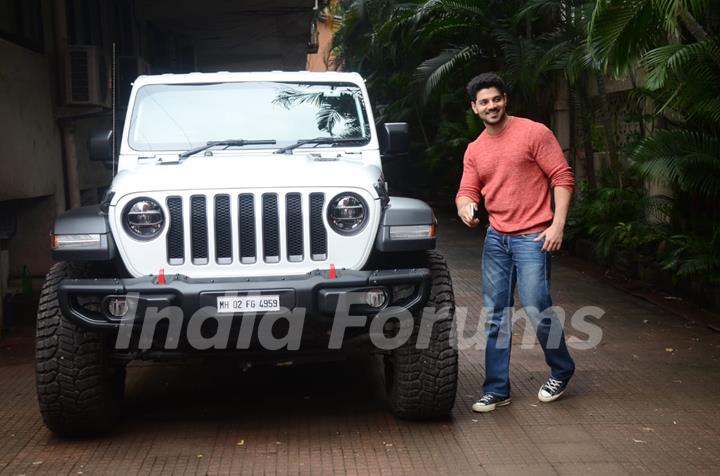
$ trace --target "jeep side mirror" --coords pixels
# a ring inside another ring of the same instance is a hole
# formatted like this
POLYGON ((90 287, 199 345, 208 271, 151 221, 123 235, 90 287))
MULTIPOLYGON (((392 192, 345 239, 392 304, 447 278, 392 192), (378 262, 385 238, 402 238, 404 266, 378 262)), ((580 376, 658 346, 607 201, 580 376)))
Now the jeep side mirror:
POLYGON ((105 162, 113 160, 113 137, 112 130, 100 129, 90 131, 88 142, 89 157, 91 161, 101 161, 105 162))
POLYGON ((405 155, 409 153, 409 128, 408 123, 386 123, 382 125, 379 137, 381 153, 383 157, 405 155))

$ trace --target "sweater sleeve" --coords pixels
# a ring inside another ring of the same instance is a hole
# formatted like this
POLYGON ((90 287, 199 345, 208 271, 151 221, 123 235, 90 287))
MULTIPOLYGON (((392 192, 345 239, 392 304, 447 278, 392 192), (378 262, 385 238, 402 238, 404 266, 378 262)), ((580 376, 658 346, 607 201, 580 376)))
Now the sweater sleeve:
POLYGON ((551 130, 542 125, 535 134, 534 147, 534 153, 535 159, 539 166, 550 179, 551 187, 563 187, 572 190, 575 184, 575 180, 573 172, 565 158, 560 145, 551 130))
POLYGON ((468 146, 465 153, 463 163, 463 172, 458 191, 456 195, 456 199, 462 196, 470 198, 476 203, 480 201, 480 197, 481 183, 478 176, 475 163, 475 159, 468 146))

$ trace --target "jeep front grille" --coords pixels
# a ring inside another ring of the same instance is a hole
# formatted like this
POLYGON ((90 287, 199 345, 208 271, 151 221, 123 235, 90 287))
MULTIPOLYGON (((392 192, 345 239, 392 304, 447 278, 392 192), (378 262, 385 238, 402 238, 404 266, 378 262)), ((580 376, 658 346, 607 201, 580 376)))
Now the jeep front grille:
POLYGON ((215 246, 216 260, 218 264, 230 264, 232 261, 232 231, 231 218, 230 199, 229 195, 215 195, 215 246))
POLYGON ((311 256, 313 260, 323 260, 327 258, 327 232, 324 225, 322 214, 325 199, 323 193, 310 193, 310 228, 311 250, 311 256))
POLYGON ((322 261, 327 260, 327 233, 322 216, 325 200, 324 193, 302 194, 298 192, 283 194, 265 193, 257 196, 251 193, 242 193, 234 197, 225 193, 212 196, 194 195, 189 198, 189 218, 183 215, 183 197, 171 196, 166 199, 169 212, 169 227, 167 235, 167 262, 171 265, 184 265, 186 250, 190 250, 190 260, 193 265, 207 265, 212 259, 219 265, 242 264, 253 264, 262 259, 266 263, 277 263, 284 259, 289 262, 322 261), (305 241, 309 237, 310 256, 305 255, 305 241), (214 256, 210 257, 209 240, 214 242, 214 256), (234 218, 231 200, 237 200, 236 216, 234 218), (282 231, 280 220, 284 216, 284 227, 282 231), (212 206, 212 211, 208 214, 208 205, 212 206), (234 248, 239 256, 234 256, 234 248))
POLYGON ((191 197, 191 206, 190 210, 191 218, 191 241, 192 263, 196 265, 201 265, 208 264, 209 260, 208 241, 208 221, 206 207, 206 196, 195 195, 191 197))
POLYGON ((245 193, 239 195, 239 235, 240 241, 239 246, 241 259, 241 263, 246 264, 251 264, 256 262, 256 243, 254 198, 253 194, 245 193))
POLYGON ((300 193, 290 193, 286 195, 286 239, 288 260, 291 262, 299 262, 303 260, 304 247, 303 232, 303 221, 301 197, 300 193))
POLYGON ((169 219, 170 223, 167 238, 167 245, 168 263, 172 265, 182 265, 184 262, 185 249, 184 242, 184 228, 182 202, 182 198, 173 196, 167 199, 167 204, 169 211, 169 219))
POLYGON ((276 263, 280 261, 279 224, 278 207, 277 194, 273 193, 266 193, 262 195, 262 217, 263 239, 263 255, 266 262, 271 263, 276 263))

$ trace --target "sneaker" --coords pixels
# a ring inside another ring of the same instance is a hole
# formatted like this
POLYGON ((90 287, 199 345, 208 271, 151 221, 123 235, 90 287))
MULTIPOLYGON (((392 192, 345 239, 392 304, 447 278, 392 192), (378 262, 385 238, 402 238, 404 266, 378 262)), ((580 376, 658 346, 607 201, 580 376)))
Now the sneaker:
POLYGON ((500 397, 490 394, 486 394, 479 400, 473 404, 472 409, 475 412, 479 412, 481 413, 493 411, 496 407, 501 406, 507 405, 511 403, 510 397, 500 397))
POLYGON ((564 392, 568 384, 570 379, 561 380, 550 377, 541 387, 538 393, 538 399, 542 402, 548 403, 558 399, 564 392))

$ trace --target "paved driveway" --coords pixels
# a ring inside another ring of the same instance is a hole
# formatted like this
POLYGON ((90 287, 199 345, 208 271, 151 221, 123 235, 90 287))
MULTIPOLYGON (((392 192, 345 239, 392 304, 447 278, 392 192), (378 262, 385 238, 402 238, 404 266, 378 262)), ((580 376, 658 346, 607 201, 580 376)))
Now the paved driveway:
MULTIPOLYGON (((720 462, 720 334, 690 323, 603 283, 558 258, 553 271, 554 301, 570 315, 583 306, 598 306, 606 312, 597 322, 603 334, 600 344, 590 350, 574 351, 579 370, 564 398, 550 405, 540 404, 534 395, 547 374, 539 347, 523 345, 521 322, 516 326, 512 360, 513 404, 487 415, 472 414, 469 407, 479 394, 483 377, 482 351, 474 348, 461 351, 459 392, 452 419, 421 424, 395 420, 384 408, 381 371, 373 359, 321 365, 243 370, 229 367, 132 366, 128 375, 126 419, 114 435, 97 439, 63 441, 52 436, 42 424, 36 405, 30 332, 5 338, 0 346, 0 474, 328 474, 555 474, 718 473, 720 462)), ((478 326, 480 241, 478 234, 451 222, 443 223, 440 247, 450 261, 458 306, 468 308, 464 337, 471 338, 478 326)), ((574 346, 587 340, 587 334, 568 327, 569 342, 574 346)))

